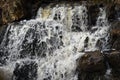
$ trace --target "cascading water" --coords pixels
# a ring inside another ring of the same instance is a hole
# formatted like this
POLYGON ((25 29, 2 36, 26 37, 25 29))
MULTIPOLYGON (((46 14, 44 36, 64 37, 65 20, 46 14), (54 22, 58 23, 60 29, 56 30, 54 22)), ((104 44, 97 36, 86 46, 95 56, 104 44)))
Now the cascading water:
MULTIPOLYGON (((97 21, 96 22, 97 24, 90 29, 88 29, 87 10, 87 8, 83 5, 76 5, 73 7, 69 5, 65 5, 61 4, 63 5, 58 5, 52 8, 50 7, 44 8, 40 8, 36 17, 36 19, 28 20, 30 21, 25 21, 25 20, 18 23, 14 23, 10 24, 9 25, 6 30, 6 32, 2 41, 0 45, 0 64, 2 69, 6 69, 10 71, 13 75, 12 79, 15 80, 67 80, 77 80, 76 65, 76 61, 80 56, 84 54, 84 51, 91 51, 98 50, 97 43, 99 41, 101 41, 104 45, 107 44, 108 32, 109 26, 106 18, 106 14, 104 9, 100 7, 100 12, 99 12, 97 21), (17 75, 14 76, 14 73, 18 73, 14 70, 16 66, 16 65, 20 65, 16 68, 20 69, 25 64, 29 64, 30 60, 31 61, 36 64, 32 64, 34 69, 35 67, 37 71, 34 70, 32 71, 37 73, 36 76, 38 77, 34 78, 31 73, 28 74, 28 78, 26 79, 22 78, 18 79, 17 75)), ((101 46, 100 50, 103 50, 104 46, 101 46)))

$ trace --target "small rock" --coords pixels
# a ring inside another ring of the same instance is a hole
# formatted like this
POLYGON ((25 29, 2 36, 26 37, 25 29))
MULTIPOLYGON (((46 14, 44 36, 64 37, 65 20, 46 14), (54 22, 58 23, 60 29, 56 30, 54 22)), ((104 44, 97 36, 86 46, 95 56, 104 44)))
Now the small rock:
POLYGON ((104 74, 105 76, 106 69, 105 62, 104 58, 100 52, 101 51, 93 51, 89 52, 86 52, 78 61, 78 68, 77 66, 78 74, 78 80, 100 80, 98 79, 102 80, 106 80, 104 74))

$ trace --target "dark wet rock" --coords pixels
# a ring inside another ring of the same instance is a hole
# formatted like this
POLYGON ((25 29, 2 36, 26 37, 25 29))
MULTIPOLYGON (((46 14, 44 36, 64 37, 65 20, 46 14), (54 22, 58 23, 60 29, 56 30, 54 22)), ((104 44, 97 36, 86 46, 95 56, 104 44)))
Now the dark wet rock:
POLYGON ((87 38, 84 40, 84 48, 88 47, 89 37, 85 37, 87 38))
POLYGON ((115 10, 115 4, 108 6, 107 10, 108 8, 107 12, 108 14, 107 17, 108 15, 108 20, 111 22, 117 19, 116 16, 117 14, 115 10))
POLYGON ((34 61, 21 61, 20 63, 16 63, 16 66, 13 72, 13 76, 12 80, 37 80, 37 70, 38 66, 36 62, 34 61))
POLYGON ((119 76, 120 72, 120 69, 116 69, 118 70, 112 70, 111 74, 112 74, 111 78, 113 79, 111 80, 120 80, 120 74, 119 76))
POLYGON ((109 80, 111 79, 107 79, 104 75, 104 73, 97 72, 91 73, 87 73, 83 72, 78 75, 78 80, 109 80))
POLYGON ((101 39, 98 39, 96 43, 96 46, 100 51, 102 48, 103 43, 101 39))
POLYGON ((78 74, 78 80, 100 80, 98 79, 102 80, 106 80, 105 76, 104 75, 106 71, 106 69, 105 60, 103 56, 100 52, 101 51, 89 51, 91 52, 86 52, 78 61, 78 65, 77 70, 79 71, 78 74))
POLYGON ((0 7, 0 25, 2 25, 2 9, 0 7))
POLYGON ((112 23, 111 27, 110 36, 110 45, 112 49, 120 50, 120 44, 119 46, 120 42, 120 21, 114 21, 116 22, 112 23))
POLYGON ((116 12, 116 17, 119 21, 120 19, 120 4, 116 4, 115 8, 116 12))
POLYGON ((90 26, 92 26, 96 25, 97 18, 99 15, 98 16, 99 12, 99 6, 97 5, 92 5, 88 7, 88 18, 89 22, 88 20, 90 26))
POLYGON ((120 12, 120 4, 118 3, 114 3, 107 6, 107 13, 109 14, 107 14, 109 22, 112 22, 118 20, 120 16, 119 14, 120 12))
POLYGON ((111 80, 119 80, 120 78, 120 74, 119 76, 120 72, 120 63, 119 65, 120 61, 120 51, 112 50, 113 51, 106 52, 106 54, 105 55, 109 65, 111 69, 111 80))
POLYGON ((111 68, 114 69, 120 69, 120 63, 119 65, 120 61, 120 51, 112 51, 107 54, 106 55, 106 56, 108 60, 108 62, 111 68))
POLYGON ((3 18, 0 18, 0 22, 2 19, 2 24, 4 24, 15 21, 27 18, 31 18, 34 12, 35 14, 36 12, 36 11, 38 8, 38 3, 41 1, 37 0, 33 0, 35 1, 31 0, 27 1, 29 0, 2 0, 0 3, 0 16, 3 18))
POLYGON ((112 50, 107 50, 109 51, 105 51, 104 54, 102 54, 98 51, 92 52, 93 51, 89 52, 85 52, 87 53, 83 55, 78 61, 78 65, 77 69, 78 73, 78 80, 100 80, 98 79, 103 80, 119 80, 120 78, 120 74, 119 76, 120 72, 120 63, 119 65, 120 61, 120 51, 112 50), (111 69, 110 73, 107 72, 108 69, 111 69))
POLYGON ((120 30, 120 26, 119 28, 120 24, 120 21, 115 21, 111 23, 111 32, 114 32, 117 33, 113 30, 120 30))
POLYGON ((78 61, 78 68, 80 71, 89 72, 100 72, 98 71, 102 72, 100 71, 105 71, 106 68, 104 62, 104 58, 102 54, 101 55, 100 51, 92 51, 94 52, 90 51, 92 52, 86 52, 78 61))

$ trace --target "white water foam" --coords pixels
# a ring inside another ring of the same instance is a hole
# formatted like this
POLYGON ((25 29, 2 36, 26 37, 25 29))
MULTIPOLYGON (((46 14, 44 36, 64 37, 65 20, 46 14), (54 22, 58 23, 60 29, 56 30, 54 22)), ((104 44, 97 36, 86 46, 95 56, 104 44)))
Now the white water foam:
MULTIPOLYGON (((106 18, 106 14, 104 9, 100 8, 100 11, 99 16, 97 20, 97 25, 92 27, 92 29, 96 28, 97 29, 95 32, 91 33, 91 32, 88 28, 87 12, 87 8, 83 5, 74 6, 74 7, 62 5, 62 6, 57 5, 57 6, 53 8, 49 8, 46 10, 42 8, 40 8, 36 17, 37 18, 32 20, 26 21, 22 21, 18 24, 10 24, 8 27, 2 43, 1 42, 1 46, 4 46, 4 52, 5 52, 9 53, 6 60, 6 67, 13 71, 16 63, 20 63, 22 61, 31 60, 30 57, 32 53, 36 53, 33 59, 37 62, 38 66, 38 80, 77 80, 77 77, 76 68, 77 67, 76 60, 85 53, 81 51, 92 51, 97 50, 99 49, 95 46, 97 45, 97 41, 102 38, 106 38, 102 42, 104 45, 107 41, 107 32, 109 28, 109 25, 106 18), (42 44, 40 43, 45 42, 47 45, 45 49, 43 44, 41 47, 44 47, 42 48, 32 49, 36 46, 42 44), (33 45, 29 47, 28 48, 25 53, 24 52, 24 46, 28 45, 29 44, 33 45), (72 30, 72 26, 76 27, 77 26, 80 30, 81 31, 76 31, 72 30), (23 51, 24 54, 22 54, 23 56, 26 55, 25 57, 21 58, 21 53, 23 51), (37 38, 37 44, 34 44, 34 42, 37 38), (88 38, 88 42, 85 42, 86 38, 88 38), (7 40, 8 44, 6 46, 5 44, 7 40), (42 57, 43 54, 45 54, 45 57, 42 57), (51 40, 51 36, 52 38, 54 40, 51 40), (49 50, 52 48, 54 50, 49 50), (50 40, 52 41, 50 43, 49 39, 50 40), (86 48, 85 44, 87 44, 86 48), (49 52, 53 51, 52 52, 52 53, 49 52), (39 52, 40 56, 38 54, 39 52)), ((5 68, 5 66, 2 67, 5 68)))

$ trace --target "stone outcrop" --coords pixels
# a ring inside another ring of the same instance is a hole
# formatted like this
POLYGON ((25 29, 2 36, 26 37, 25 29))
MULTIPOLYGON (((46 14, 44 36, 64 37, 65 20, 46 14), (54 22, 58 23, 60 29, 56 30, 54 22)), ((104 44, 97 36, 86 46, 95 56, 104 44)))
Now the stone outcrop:
POLYGON ((119 65, 120 61, 120 51, 114 51, 110 52, 110 53, 106 55, 108 60, 108 62, 111 68, 114 69, 120 69, 120 63, 119 65))
POLYGON ((41 1, 37 0, 28 0, 30 1, 26 0, 1 0, 0 3, 0 24, 4 24, 15 21, 23 19, 27 19, 32 18, 30 17, 34 14, 32 13, 35 13, 36 9, 38 9, 38 3, 41 1))
POLYGON ((79 79, 77 80, 98 80, 100 77, 100 80, 103 80, 105 77, 104 76, 106 69, 104 56, 99 52, 101 51, 92 51, 90 52, 86 52, 78 61, 78 65, 77 69, 79 72, 77 73, 79 73, 78 77, 79 79))
POLYGON ((41 6, 43 7, 49 4, 50 3, 56 3, 65 2, 67 1, 71 3, 78 1, 76 2, 85 1, 86 1, 89 8, 90 14, 89 18, 91 18, 89 24, 94 25, 95 23, 96 18, 98 11, 98 7, 102 4, 106 6, 109 6, 108 13, 110 13, 109 17, 108 15, 109 19, 114 19, 116 14, 118 14, 115 12, 119 10, 119 6, 120 2, 119 0, 101 0, 103 1, 99 0, 89 0, 91 1, 87 0, 28 0, 30 1, 26 0, 1 0, 0 3, 0 23, 1 25, 4 24, 15 21, 18 21, 22 19, 28 19, 32 18, 32 16, 36 15, 36 13, 39 7, 41 6), (117 4, 119 5, 116 5, 117 4))
POLYGON ((112 51, 110 52, 108 53, 110 54, 106 54, 106 57, 108 61, 109 65, 111 69, 111 79, 114 80, 119 80, 120 78, 120 74, 119 76, 120 72, 120 63, 119 65, 120 61, 120 51, 112 51))
POLYGON ((111 51, 107 51, 103 53, 105 54, 102 54, 98 51, 94 51, 93 53, 93 51, 85 53, 78 61, 78 66, 77 68, 79 76, 78 74, 78 80, 100 80, 98 79, 103 80, 119 80, 120 78, 119 73, 120 75, 120 63, 119 65, 120 61, 120 51, 113 50, 111 51), (111 69, 111 71, 108 75, 108 73, 106 73, 109 68, 111 69))
POLYGON ((79 69, 82 71, 84 71, 87 72, 85 71, 90 72, 94 72, 103 70, 104 71, 105 70, 104 59, 104 58, 100 52, 101 51, 96 51, 92 52, 86 52, 85 55, 84 55, 79 59, 79 63, 78 63, 80 67, 79 69))
POLYGON ((110 37, 110 41, 111 49, 120 50, 120 21, 117 21, 113 22, 111 26, 110 37))

